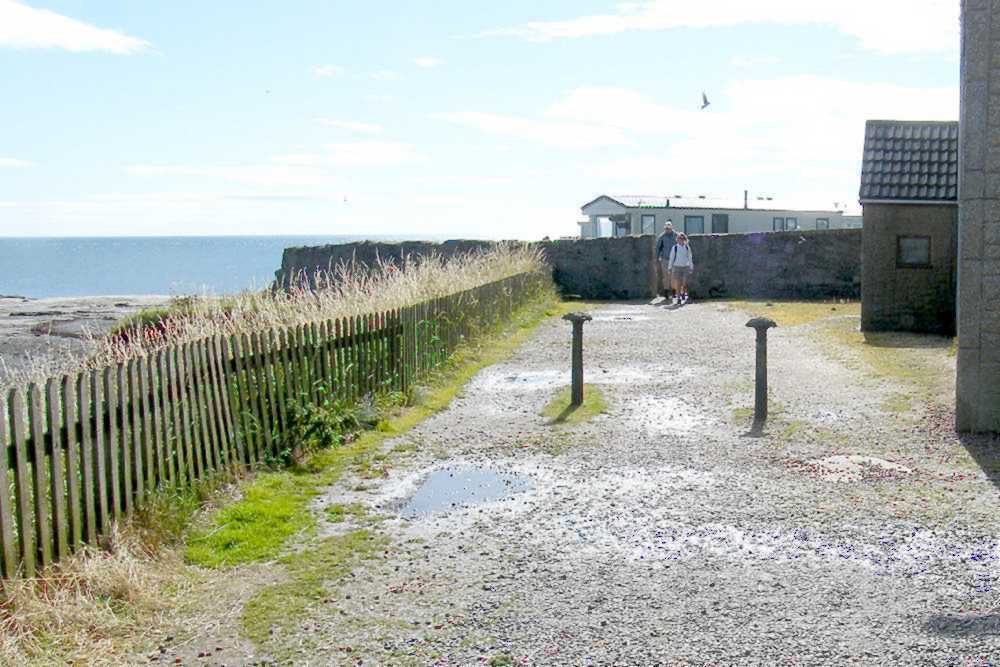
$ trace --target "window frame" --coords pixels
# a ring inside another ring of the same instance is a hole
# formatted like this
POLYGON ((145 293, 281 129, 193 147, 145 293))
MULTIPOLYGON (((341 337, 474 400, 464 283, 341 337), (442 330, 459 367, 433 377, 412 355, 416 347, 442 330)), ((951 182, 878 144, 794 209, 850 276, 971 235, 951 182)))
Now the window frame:
POLYGON ((689 236, 693 234, 704 234, 705 216, 703 215, 684 215, 684 233, 689 236), (689 224, 697 220, 700 223, 701 231, 696 232, 690 231, 689 224))
POLYGON ((729 234, 729 214, 713 214, 711 216, 711 234, 729 234), (718 231, 716 225, 717 219, 720 223, 724 223, 724 231, 718 231))
POLYGON ((656 214, 641 214, 640 223, 640 227, 641 235, 654 235, 656 227, 656 214), (646 222, 648 218, 650 222, 648 232, 646 222))
POLYGON ((785 217, 773 217, 772 224, 772 231, 785 231, 785 217))
POLYGON ((897 235, 896 240, 896 268, 901 269, 928 269, 933 268, 933 240, 932 236, 926 235, 897 235), (904 240, 915 240, 926 241, 926 252, 927 258, 926 262, 904 262, 902 256, 902 246, 904 240))
POLYGON ((830 230, 830 218, 816 218, 816 230, 830 230), (821 222, 825 223, 824 226, 820 226, 821 222))

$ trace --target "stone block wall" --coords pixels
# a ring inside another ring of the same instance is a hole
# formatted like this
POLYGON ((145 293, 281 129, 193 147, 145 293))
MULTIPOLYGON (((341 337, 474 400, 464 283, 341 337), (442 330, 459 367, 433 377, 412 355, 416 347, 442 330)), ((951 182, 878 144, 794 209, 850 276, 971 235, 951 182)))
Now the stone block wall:
POLYGON ((956 412, 957 429, 964 432, 1000 432, 1000 3, 989 0, 962 0, 961 117, 960 124, 958 254, 959 258, 957 319, 959 340, 956 412))
POLYGON ((909 331, 953 335, 955 331, 955 294, 957 205, 944 205, 867 204, 864 209, 862 292, 862 329, 868 331, 909 331), (931 260, 929 267, 897 267, 897 243, 898 237, 910 235, 930 236, 931 260))
POLYGON ((328 272, 340 265, 355 263, 362 266, 372 266, 381 261, 393 260, 397 265, 403 266, 407 258, 423 256, 433 253, 446 257, 492 246, 493 241, 453 240, 442 243, 422 241, 388 242, 374 242, 370 241, 314 246, 291 247, 284 250, 281 267, 275 274, 277 285, 286 288, 294 283, 304 281, 312 285, 316 272, 328 272))
POLYGON ((861 251, 862 229, 851 229, 692 236, 690 241, 696 267, 689 289, 692 298, 726 297, 731 298, 774 299, 860 298, 861 284, 861 251))
POLYGON ((563 293, 576 295, 589 299, 648 299, 656 294, 656 269, 654 255, 655 238, 651 236, 628 236, 630 237, 566 240, 540 243, 547 262, 553 267, 553 278, 563 293))
MULTIPOLYGON (((695 236, 690 239, 697 267, 689 288, 693 298, 727 297, 732 298, 859 298, 861 282, 861 230, 824 230, 814 231, 695 236)), ((655 236, 630 237, 550 241, 537 244, 553 271, 554 280, 563 292, 589 299, 649 299, 658 293, 659 268, 654 256, 655 236)), ((370 265, 382 258, 403 262, 405 257, 436 253, 446 256, 491 246, 491 241, 452 241, 441 244, 425 242, 382 243, 365 242, 315 247, 300 247, 285 249, 281 269, 275 274, 279 285, 287 286, 290 276, 310 276, 345 262, 355 261, 362 265, 370 265)))

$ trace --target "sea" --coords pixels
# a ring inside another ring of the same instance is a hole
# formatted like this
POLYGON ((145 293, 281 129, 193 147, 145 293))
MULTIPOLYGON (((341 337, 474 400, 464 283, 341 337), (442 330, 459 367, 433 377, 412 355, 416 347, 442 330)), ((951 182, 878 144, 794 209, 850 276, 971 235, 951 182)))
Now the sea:
POLYGON ((332 244, 363 240, 389 240, 388 237, 337 236, 147 237, 0 238, 0 295, 35 298, 95 296, 229 294, 249 289, 263 289, 270 285, 281 264, 283 250, 287 247, 332 244))

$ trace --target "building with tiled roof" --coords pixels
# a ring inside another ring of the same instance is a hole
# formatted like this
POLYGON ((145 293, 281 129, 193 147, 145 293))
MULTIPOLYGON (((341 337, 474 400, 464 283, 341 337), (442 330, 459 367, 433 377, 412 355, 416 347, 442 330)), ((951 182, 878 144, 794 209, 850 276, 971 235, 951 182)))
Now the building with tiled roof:
POLYGON ((860 192, 864 223, 862 250, 862 328, 869 331, 896 330, 953 334, 955 329, 955 305, 957 250, 959 122, 870 120, 866 123, 862 162, 860 192))

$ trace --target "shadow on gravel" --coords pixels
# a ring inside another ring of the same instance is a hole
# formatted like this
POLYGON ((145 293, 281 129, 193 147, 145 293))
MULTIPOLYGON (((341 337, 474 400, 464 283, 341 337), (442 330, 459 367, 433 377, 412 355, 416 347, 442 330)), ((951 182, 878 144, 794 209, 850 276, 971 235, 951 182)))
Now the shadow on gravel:
POLYGON ((1000 636, 1000 614, 971 614, 967 615, 947 614, 932 616, 924 625, 924 632, 951 637, 967 637, 1000 636))

